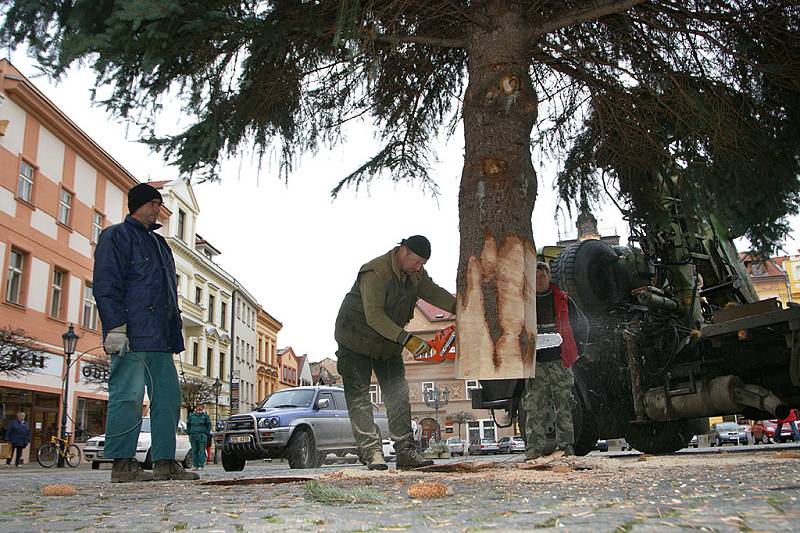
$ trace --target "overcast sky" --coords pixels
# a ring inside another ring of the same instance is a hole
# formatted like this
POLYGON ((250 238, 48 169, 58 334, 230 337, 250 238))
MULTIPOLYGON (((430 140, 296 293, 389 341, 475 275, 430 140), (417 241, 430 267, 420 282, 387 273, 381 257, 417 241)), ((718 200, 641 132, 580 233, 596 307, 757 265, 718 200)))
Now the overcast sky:
MULTIPOLYGON (((313 362, 334 354, 333 324, 342 298, 353 284, 359 265, 388 250, 402 238, 416 234, 426 235, 432 242, 432 256, 426 268, 436 282, 454 293, 458 258, 458 185, 463 163, 463 136, 461 132, 438 146, 439 161, 433 170, 442 194, 437 198, 425 196, 415 184, 376 182, 368 189, 346 190, 334 201, 329 190, 344 176, 359 166, 377 147, 370 122, 350 129, 346 143, 334 150, 304 155, 286 184, 278 176, 275 162, 263 161, 260 170, 257 161, 248 155, 223 166, 221 182, 193 185, 201 208, 197 231, 222 252, 217 262, 237 278, 269 313, 284 324, 278 336, 279 346, 292 346, 297 354, 308 354, 313 362)), ((73 69, 57 84, 36 75, 31 61, 19 51, 6 55, 37 87, 105 150, 141 181, 178 178, 177 171, 136 141, 138 129, 111 120, 104 110, 90 106, 90 91, 95 80, 89 69, 73 69)), ((556 166, 536 164, 540 190, 534 211, 533 230, 537 247, 557 242, 559 228, 555 221, 556 197, 553 187, 556 166)), ((600 229, 627 235, 627 229, 615 208, 607 207, 597 213, 600 229)), ((574 237, 574 221, 559 217, 560 231, 566 237, 574 237)), ((177 114, 161 116, 159 123, 173 125, 181 119, 177 114)), ((797 242, 788 243, 789 250, 796 254, 797 242)))

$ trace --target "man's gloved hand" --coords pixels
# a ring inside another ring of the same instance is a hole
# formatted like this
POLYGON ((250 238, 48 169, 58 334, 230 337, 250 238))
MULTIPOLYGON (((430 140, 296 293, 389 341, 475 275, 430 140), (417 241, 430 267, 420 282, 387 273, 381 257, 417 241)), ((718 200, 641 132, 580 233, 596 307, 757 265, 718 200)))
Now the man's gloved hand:
POLYGON ((114 354, 129 350, 129 343, 126 331, 126 325, 124 324, 110 330, 107 334, 103 344, 105 351, 109 354, 114 354))
POLYGON ((414 355, 417 356, 431 351, 431 347, 426 341, 419 337, 415 335, 408 333, 404 339, 403 346, 414 355))

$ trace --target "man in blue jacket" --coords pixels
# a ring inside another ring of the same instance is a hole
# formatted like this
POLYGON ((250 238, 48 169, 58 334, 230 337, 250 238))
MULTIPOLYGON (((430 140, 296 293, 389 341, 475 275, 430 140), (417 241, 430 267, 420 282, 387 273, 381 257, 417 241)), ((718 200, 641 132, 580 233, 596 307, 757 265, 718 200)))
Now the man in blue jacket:
POLYGON ((161 227, 157 222, 163 200, 158 190, 147 184, 139 184, 129 190, 128 199, 129 214, 123 222, 106 228, 100 235, 95 252, 93 291, 102 323, 105 351, 111 355, 108 413, 104 451, 105 457, 114 459, 111 476, 112 483, 158 480, 190 480, 200 478, 197 474, 185 471, 175 460, 176 432, 180 414, 181 390, 172 355, 184 351, 180 311, 177 304, 176 271, 171 250, 163 237, 154 231, 161 227), (150 400, 153 473, 144 472, 135 458, 145 386, 150 400))
POLYGON ((30 443, 31 437, 30 427, 25 422, 25 412, 18 412, 16 419, 9 423, 6 429, 5 438, 7 442, 11 444, 12 448, 12 455, 7 458, 6 464, 10 466, 12 458, 16 453, 15 467, 19 467, 22 462, 22 454, 25 447, 30 443))

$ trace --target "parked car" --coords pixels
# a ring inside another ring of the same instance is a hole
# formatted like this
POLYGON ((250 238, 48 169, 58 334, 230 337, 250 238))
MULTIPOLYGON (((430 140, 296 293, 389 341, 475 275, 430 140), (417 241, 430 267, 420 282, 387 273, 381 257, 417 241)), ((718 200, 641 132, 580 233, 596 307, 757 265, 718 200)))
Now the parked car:
POLYGON ((512 437, 502 437, 498 442, 498 449, 499 453, 512 453, 525 452, 525 448, 526 448, 524 440, 520 434, 512 437))
POLYGON ((447 439, 446 444, 449 451, 453 455, 464 455, 465 449, 465 442, 459 437, 451 437, 447 439))
POLYGON ((710 442, 712 446, 722 446, 725 444, 747 444, 747 433, 741 429, 739 425, 734 422, 721 422, 711 426, 709 437, 710 442))
MULTIPOLYGON (((151 436, 151 425, 149 417, 143 417, 137 441, 135 458, 142 464, 144 469, 152 469, 151 436)), ((113 462, 113 459, 104 457, 105 434, 88 439, 86 443, 83 453, 86 460, 91 462, 91 469, 98 469, 101 463, 113 462)), ((192 466, 191 447, 184 422, 179 421, 176 431, 176 445, 175 460, 182 463, 187 469, 192 466)))
MULTIPOLYGON (((235 415, 224 421, 224 429, 213 434, 217 447, 222 450, 222 464, 226 471, 242 471, 248 459, 287 458, 291 468, 315 468, 321 465, 327 454, 332 453, 342 456, 356 451, 356 445, 349 418, 344 392, 340 387, 308 386, 280 390, 265 398, 254 411, 235 415)), ((373 415, 379 435, 389 435, 386 413, 375 411, 373 415)))
POLYGON ((382 439, 382 450, 384 458, 387 462, 396 460, 396 452, 394 448, 395 440, 388 438, 382 439))
POLYGON ((607 440, 602 439, 597 441, 593 449, 593 450, 597 450, 603 452, 608 452, 609 448, 607 440))
MULTIPOLYGON (((772 442, 776 442, 775 438, 775 433, 777 426, 777 420, 771 420, 763 422, 769 437, 772 442)), ((785 423, 782 428, 780 436, 780 440, 782 443, 786 442, 790 442, 794 440, 790 426, 788 423, 785 423)))
POLYGON ((497 454, 499 451, 498 443, 493 439, 482 439, 471 444, 467 447, 470 454, 475 455, 482 454, 480 455, 491 454, 497 454))

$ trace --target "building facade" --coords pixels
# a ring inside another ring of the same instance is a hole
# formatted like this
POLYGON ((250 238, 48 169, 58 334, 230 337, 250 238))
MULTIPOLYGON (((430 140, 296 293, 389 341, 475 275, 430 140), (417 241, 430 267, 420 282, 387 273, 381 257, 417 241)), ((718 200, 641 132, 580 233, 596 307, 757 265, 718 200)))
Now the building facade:
POLYGON ((282 324, 259 306, 257 312, 257 367, 256 371, 257 389, 257 401, 259 402, 278 389, 279 369, 277 351, 277 339, 278 333, 282 328, 282 324))
POLYGON ((278 390, 294 387, 298 387, 299 371, 298 360, 291 346, 278 349, 279 380, 278 383, 278 390))
POLYGON ((792 302, 800 302, 800 255, 789 255, 772 258, 782 269, 785 272, 789 286, 789 294, 792 302))
MULTIPOLYGON (((218 378, 222 386, 217 404, 205 406, 213 418, 228 416, 230 401, 230 375, 229 371, 232 351, 231 328, 232 295, 235 288, 235 279, 214 261, 221 252, 196 232, 200 208, 190 183, 184 180, 177 179, 170 181, 148 182, 161 192, 164 203, 163 212, 169 213, 169 218, 158 231, 166 238, 175 258, 178 299, 182 314, 183 330, 186 351, 179 355, 176 362, 181 379, 205 379, 210 385, 218 378)), ((182 408, 182 419, 188 416, 186 409, 182 408)))
POLYGON ((257 314, 258 304, 254 297, 237 281, 234 293, 234 323, 232 335, 234 344, 234 351, 233 366, 231 370, 233 391, 238 386, 238 403, 235 393, 232 397, 232 412, 245 412, 253 409, 258 401, 256 393, 257 374, 256 361, 257 327, 257 314))
POLYGON ((754 258, 749 253, 741 252, 740 256, 749 275, 751 281, 760 299, 763 300, 771 298, 775 298, 785 306, 787 302, 791 301, 792 296, 791 291, 790 279, 776 258, 771 258, 762 260, 754 258))
POLYGON ((108 225, 121 222, 126 214, 126 191, 137 183, 136 179, 68 118, 7 60, 0 60, 0 263, 3 294, 0 298, 0 326, 22 330, 39 344, 40 352, 32 363, 36 371, 17 377, 0 375, 0 422, 4 427, 17 411, 25 411, 34 436, 29 449, 34 450, 60 429, 64 382, 69 381, 67 430, 79 441, 104 431, 107 395, 103 388, 85 377, 96 373, 91 354, 102 354, 100 322, 92 292, 93 251, 100 231, 108 225), (71 324, 80 338, 71 368, 65 368, 61 336, 71 324))

